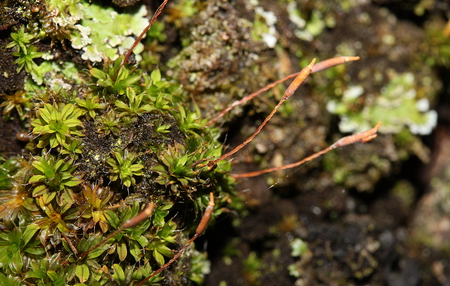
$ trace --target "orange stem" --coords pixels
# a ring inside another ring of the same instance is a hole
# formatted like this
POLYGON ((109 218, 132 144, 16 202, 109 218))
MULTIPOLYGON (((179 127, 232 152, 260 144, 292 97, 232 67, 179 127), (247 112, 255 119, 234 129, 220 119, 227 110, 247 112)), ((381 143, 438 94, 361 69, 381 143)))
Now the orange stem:
POLYGON ((359 142, 364 143, 369 141, 373 139, 377 136, 377 132, 382 122, 378 122, 378 124, 373 128, 363 132, 341 138, 333 144, 326 148, 318 152, 299 161, 294 163, 262 170, 240 174, 232 174, 231 176, 234 178, 244 178, 253 177, 272 172, 287 169, 293 168, 297 167, 318 157, 336 148, 341 147, 359 142))

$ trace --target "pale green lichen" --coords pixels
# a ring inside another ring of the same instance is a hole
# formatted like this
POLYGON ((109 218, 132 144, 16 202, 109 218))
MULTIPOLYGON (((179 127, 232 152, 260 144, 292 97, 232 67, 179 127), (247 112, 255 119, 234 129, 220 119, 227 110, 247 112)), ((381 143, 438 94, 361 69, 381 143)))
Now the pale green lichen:
POLYGON ((305 19, 306 16, 298 9, 296 2, 289 2, 287 10, 289 14, 289 19, 297 26, 294 30, 294 33, 299 39, 307 41, 312 41, 315 37, 319 36, 326 27, 333 27, 335 24, 334 18, 329 15, 325 15, 319 10, 313 10, 309 19, 305 19))
POLYGON ((294 277, 296 278, 300 278, 304 272, 303 265, 304 262, 308 260, 308 251, 309 253, 308 245, 305 241, 299 238, 295 238, 290 242, 291 252, 291 256, 293 257, 297 257, 300 259, 294 263, 290 264, 288 267, 289 275, 294 277))
POLYGON ((290 243, 291 249, 291 255, 294 257, 299 257, 308 249, 307 247, 307 243, 301 239, 300 238, 296 238, 290 243))
POLYGON ((413 134, 424 135, 430 134, 437 123, 437 114, 435 110, 429 110, 429 103, 427 98, 417 98, 417 88, 413 74, 409 72, 398 74, 394 71, 389 72, 390 80, 387 85, 381 88, 379 96, 372 102, 367 101, 363 98, 364 90, 362 86, 353 86, 344 91, 343 96, 340 100, 330 100, 327 105, 327 110, 332 113, 339 115, 341 119, 339 126, 341 132, 360 132, 368 129, 379 121, 383 122, 381 132, 390 133, 399 133, 403 128, 407 127, 413 134), (361 104, 364 101, 364 107, 360 110, 354 107, 361 104))
MULTIPOLYGON (((129 48, 133 45, 136 36, 147 26, 148 22, 146 18, 147 10, 143 5, 133 13, 127 13, 119 14, 110 7, 105 8, 87 1, 74 0, 66 1, 49 0, 45 3, 46 11, 40 20, 42 29, 39 33, 26 32, 23 26, 17 33, 12 33, 13 41, 7 48, 16 48, 17 63, 21 64, 30 75, 27 85, 27 90, 36 91, 43 88, 44 78, 55 79, 63 73, 64 80, 74 79, 79 81, 79 76, 74 72, 69 70, 65 67, 61 67, 53 60, 54 56, 49 52, 40 52, 34 45, 38 39, 46 35, 55 40, 69 39, 73 48, 83 50, 82 59, 96 62, 100 62, 106 59, 115 60, 129 48), (33 60, 37 58, 45 59, 38 66, 33 60)), ((134 50, 135 55, 143 52, 143 45, 139 43, 134 50)), ((141 59, 138 55, 137 60, 141 59)))
MULTIPOLYGON (((143 29, 147 26, 148 20, 144 17, 148 14, 145 6, 141 6, 139 10, 134 14, 119 14, 109 7, 105 9, 95 4, 90 4, 82 2, 84 14, 81 23, 75 26, 74 35, 71 39, 72 45, 75 49, 83 49, 84 53, 82 56, 83 59, 98 62, 102 61, 104 57, 114 60, 122 53, 134 43, 134 38, 130 35, 138 36, 143 29)), ((143 44, 139 44, 133 51, 138 55, 143 49, 143 44)))
POLYGON ((73 27, 79 20, 83 18, 83 12, 85 8, 81 3, 80 5, 80 0, 71 0, 67 1, 53 0, 49 0, 45 3, 48 5, 48 9, 50 13, 56 16, 46 18, 51 21, 51 24, 56 25, 56 29, 64 29, 73 27))
POLYGON ((277 18, 272 11, 265 11, 262 7, 258 6, 254 8, 257 16, 256 18, 255 16, 254 29, 252 34, 255 39, 259 39, 260 36, 265 43, 266 43, 269 48, 274 48, 277 42, 277 32, 275 26, 276 21, 277 23, 277 18))
MULTIPOLYGON (((114 60, 127 49, 131 47, 134 41, 133 36, 138 36, 143 29, 147 26, 148 21, 145 17, 147 14, 147 9, 143 5, 133 13, 125 13, 119 14, 110 7, 103 7, 97 4, 86 1, 75 0, 67 1, 48 0, 46 3, 47 11, 41 20, 42 24, 42 34, 58 40, 69 39, 74 49, 83 49, 82 59, 96 62, 100 62, 106 58, 110 60, 114 60)), ((134 50, 135 54, 139 54, 143 49, 143 45, 139 44, 134 50)))

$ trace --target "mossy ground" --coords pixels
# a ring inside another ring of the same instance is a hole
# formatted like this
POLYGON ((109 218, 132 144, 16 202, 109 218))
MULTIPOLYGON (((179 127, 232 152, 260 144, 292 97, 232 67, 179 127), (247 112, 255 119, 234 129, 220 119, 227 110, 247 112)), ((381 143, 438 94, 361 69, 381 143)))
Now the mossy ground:
MULTIPOLYGON (((444 17, 441 10, 422 4, 397 5, 399 1, 376 1, 372 3, 316 1, 261 1, 255 5, 248 5, 247 1, 207 1, 188 6, 189 1, 174 1, 165 11, 165 40, 157 36, 146 39, 142 67, 150 73, 156 66, 182 84, 189 95, 182 99, 188 109, 195 102, 205 117, 213 115, 235 100, 297 69, 313 57, 323 60, 336 55, 359 55, 360 61, 317 74, 290 100, 257 138, 233 159, 232 173, 245 172, 292 162, 316 151, 342 136, 339 123, 357 121, 365 110, 369 115, 389 89, 393 77, 411 73, 415 83, 404 87, 404 91, 415 90, 415 101, 426 99, 431 105, 425 112, 436 109, 440 119, 436 132, 424 139, 412 133, 411 124, 421 124, 403 115, 390 117, 396 125, 387 125, 375 141, 336 151, 302 168, 272 174, 253 180, 243 180, 237 187, 250 209, 249 217, 227 210, 232 206, 224 204, 217 209, 226 212, 206 235, 197 242, 198 249, 208 248, 212 274, 207 275, 204 285, 218 285, 223 280, 229 285, 361 285, 441 285, 450 279, 446 223, 448 194, 447 173, 447 156, 442 145, 448 138, 448 103, 440 88, 448 74, 448 48, 444 17), (263 13, 254 13, 258 10, 274 12, 277 46, 269 49, 260 33, 249 37, 255 29, 270 33, 263 13), (329 101, 345 102, 346 94, 353 87, 363 88, 364 94, 345 104, 346 111, 330 113, 329 101), (305 240, 309 249, 299 257, 291 256, 291 243, 297 239, 305 240)), ((83 161, 77 166, 87 182, 96 182, 95 175, 101 173, 108 181, 114 162, 107 164, 116 148, 139 154, 140 159, 130 164, 142 164, 145 170, 155 169, 160 157, 145 152, 157 141, 168 146, 172 140, 182 144, 187 136, 174 122, 173 116, 147 112, 126 123, 128 128, 115 129, 106 111, 96 110, 104 121, 93 121, 83 114, 83 161), (165 136, 154 138, 156 125, 148 122, 153 116, 171 126, 165 136), (109 122, 109 127, 100 132, 95 122, 109 122)), ((276 103, 284 88, 279 87, 228 116, 220 123, 222 138, 228 146, 237 145, 248 137, 276 103)), ((120 187, 122 179, 118 178, 102 192, 104 200, 110 188, 123 190, 111 200, 118 203, 132 193, 126 202, 151 200, 164 205, 158 198, 162 193, 169 193, 170 200, 177 201, 176 193, 185 182, 181 180, 155 195, 151 190, 160 185, 156 179, 159 173, 155 171, 133 176, 136 180, 131 189, 120 187)), ((2 139, 10 138, 2 150, 5 159, 20 153, 25 144, 11 140, 21 131, 31 131, 13 108, 10 120, 2 123, 9 129, 2 129, 2 139)), ((78 69, 93 70, 83 61, 81 52, 47 39, 38 43, 39 52, 51 51, 60 63, 68 61, 68 54, 78 69)), ((15 14, 2 22, 2 47, 9 44, 9 33, 24 23, 36 21, 37 14, 15 14)), ((2 93, 12 95, 23 86, 24 68, 18 75, 15 68, 0 76, 2 93)), ((179 228, 191 229, 196 227, 189 224, 201 215, 202 207, 191 213, 181 203, 171 212, 179 228)), ((184 267, 189 264, 185 257, 165 280, 180 284, 189 284, 184 267)), ((117 107, 112 100, 99 103, 110 104, 117 113, 131 112, 117 107)), ((377 119, 365 116, 359 125, 376 123, 377 119)), ((2 49, 5 59, 14 60, 11 49, 2 49)), ((56 93, 49 98, 67 102, 67 96, 56 93)), ((85 193, 97 186, 86 183, 85 193)), ((178 237, 178 245, 186 240, 186 235, 178 237)), ((79 86, 76 92, 81 93, 88 87, 79 86)), ((98 70, 105 70, 97 63, 92 63, 98 70)), ((56 39, 65 33, 52 34, 56 39)), ((391 107, 384 105, 387 115, 391 107)), ((208 187, 201 193, 207 196, 208 187)), ((158 4, 150 3, 153 10, 158 4)))

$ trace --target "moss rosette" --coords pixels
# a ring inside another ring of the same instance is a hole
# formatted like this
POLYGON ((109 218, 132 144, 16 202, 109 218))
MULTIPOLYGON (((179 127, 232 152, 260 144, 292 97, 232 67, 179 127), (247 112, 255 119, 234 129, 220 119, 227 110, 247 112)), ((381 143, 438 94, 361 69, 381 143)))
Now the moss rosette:
MULTIPOLYGON (((62 33, 47 33, 54 40, 63 35, 69 36, 73 48, 84 50, 80 59, 104 63, 94 68, 68 62, 63 63, 47 53, 36 53, 37 57, 28 59, 25 69, 29 76, 25 86, 26 96, 35 107, 26 110, 32 129, 32 138, 27 147, 29 151, 14 167, 5 169, 0 180, 5 188, 0 197, 0 218, 4 227, 0 235, 0 285, 20 285, 22 280, 31 285, 135 285, 168 261, 193 233, 208 203, 210 191, 217 198, 213 218, 221 213, 225 204, 231 209, 230 201, 236 202, 233 179, 228 174, 230 164, 225 161, 211 167, 206 164, 212 158, 219 157, 222 152, 218 128, 206 127, 207 120, 202 118, 197 107, 186 105, 188 97, 180 86, 163 78, 159 70, 155 69, 148 74, 133 67, 122 66, 123 56, 118 56, 133 43, 127 36, 138 34, 147 24, 145 7, 128 14, 117 14, 112 8, 102 7, 82 1, 73 1, 64 4, 57 1, 49 1, 42 13, 46 21, 62 33), (152 216, 131 229, 126 229, 106 241, 97 248, 86 253, 150 204, 156 204, 152 216)), ((177 263, 164 272, 164 278, 178 286, 188 279, 200 284, 208 269, 205 255, 191 246, 177 263)), ((18 46, 17 51, 37 51, 41 38, 22 28, 11 47, 18 46), (31 42, 29 47, 20 49, 24 42, 31 42)), ((159 283, 162 279, 161 274, 152 278, 149 283, 159 283)), ((2 166, 12 166, 8 161, 2 160, 2 166)))

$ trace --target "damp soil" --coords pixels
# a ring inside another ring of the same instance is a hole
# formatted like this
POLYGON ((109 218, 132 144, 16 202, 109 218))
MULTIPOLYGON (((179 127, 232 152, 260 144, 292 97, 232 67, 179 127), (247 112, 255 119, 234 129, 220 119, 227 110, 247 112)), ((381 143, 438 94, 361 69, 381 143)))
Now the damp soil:
MULTIPOLYGON (((301 168, 267 177, 244 180, 237 186, 250 209, 247 217, 232 213, 224 215, 208 232, 199 246, 208 249, 211 261, 211 272, 206 278, 206 285, 283 285, 450 285, 449 250, 447 240, 449 236, 448 212, 439 208, 438 199, 448 203, 450 196, 446 186, 450 159, 445 143, 450 137, 449 105, 446 80, 448 70, 442 67, 432 70, 439 74, 435 79, 438 85, 443 82, 444 86, 432 100, 440 118, 434 132, 420 138, 424 152, 428 152, 428 161, 413 154, 406 159, 399 159, 400 149, 390 153, 392 138, 382 134, 375 140, 378 147, 352 146, 338 152, 341 165, 350 164, 371 153, 385 154, 391 163, 375 180, 362 173, 370 173, 370 168, 360 170, 354 184, 337 184, 326 171, 322 159, 301 168), (297 238, 307 244, 307 249, 300 257, 292 256, 292 246, 297 238), (437 182, 446 182, 437 186, 437 182)), ((410 61, 418 54, 424 53, 420 41, 425 41, 424 23, 443 13, 443 9, 429 10, 419 18, 413 11, 419 1, 400 1, 401 5, 395 1, 374 1, 340 16, 337 30, 330 29, 316 41, 309 44, 312 48, 331 53, 335 47, 329 44, 343 41, 360 42, 364 48, 360 52, 362 60, 349 69, 349 74, 356 79, 361 79, 358 70, 368 69, 374 73, 391 68, 404 72, 411 69, 410 61), (398 45, 387 51, 382 46, 379 37, 385 28, 398 33, 398 45), (354 19, 363 14, 370 15, 372 22, 367 29, 356 24, 354 19), (392 17, 396 18, 395 27, 387 24, 392 17)), ((301 153, 311 154, 323 140, 330 140, 329 133, 334 131, 333 123, 337 119, 314 113, 315 104, 324 110, 319 98, 316 102, 305 98, 297 111, 304 118, 320 118, 307 120, 300 134, 293 130, 299 121, 296 116, 274 119, 259 140, 235 160, 234 171, 240 173, 261 169, 260 161, 255 156, 272 159, 281 153, 284 158, 296 157, 301 153), (318 130, 328 123, 323 134, 318 130), (313 140, 311 145, 298 141, 313 140), (281 139, 275 137, 280 132, 281 139)), ((263 119, 250 107, 242 111, 244 115, 230 122, 227 143, 233 147, 243 141, 263 119)), ((367 79, 363 84, 370 92, 385 83, 367 79)), ((262 6, 279 16, 286 12, 262 1, 262 6)), ((281 40, 292 41, 292 45, 309 45, 304 43, 297 43, 291 33, 287 32, 281 40)), ((436 0, 436 7, 447 7, 445 3, 436 0)), ((300 93, 313 92, 307 85, 300 93)), ((277 25, 289 27, 282 19, 277 25)), ((313 1, 300 1, 309 6, 313 1)))

